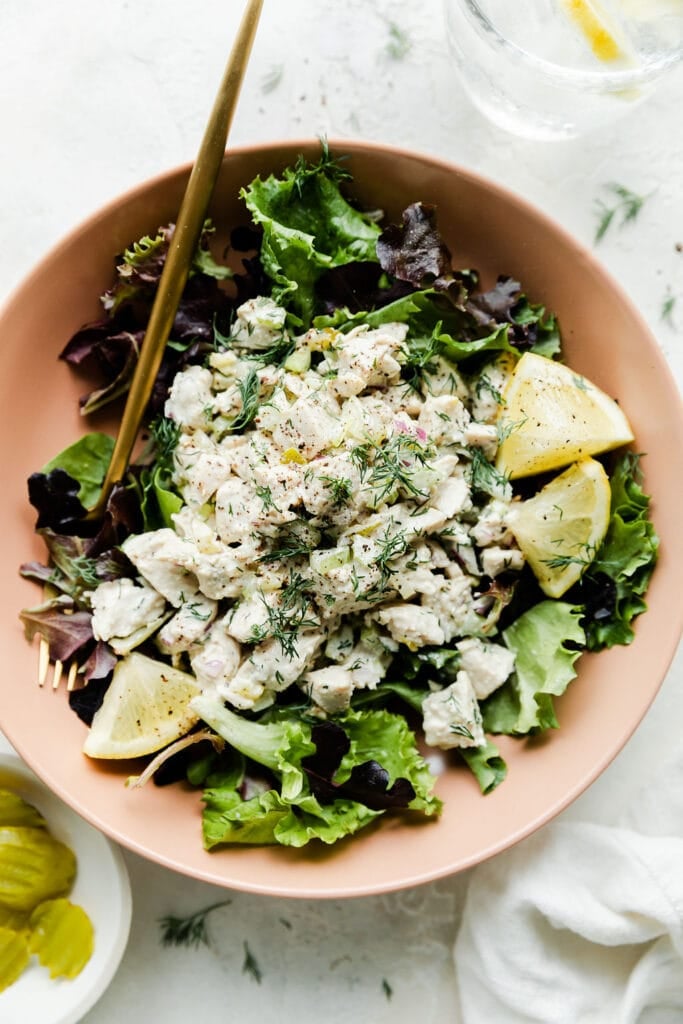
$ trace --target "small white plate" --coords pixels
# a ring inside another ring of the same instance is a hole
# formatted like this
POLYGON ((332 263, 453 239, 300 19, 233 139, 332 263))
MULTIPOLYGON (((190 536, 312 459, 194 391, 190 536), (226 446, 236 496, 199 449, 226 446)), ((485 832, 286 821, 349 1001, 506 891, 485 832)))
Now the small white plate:
POLYGON ((48 971, 33 960, 18 980, 0 994, 0 1021, 4 1024, 24 1024, 28 1021, 39 1021, 43 1024, 77 1024, 104 992, 117 970, 125 949, 130 927, 132 908, 130 885, 126 867, 120 852, 111 842, 76 814, 47 789, 14 753, 10 753, 7 743, 0 733, 0 787, 10 788, 38 808, 45 818, 52 834, 70 847, 77 857, 77 877, 69 898, 84 908, 92 921, 95 932, 94 954, 76 979, 50 979, 48 971))

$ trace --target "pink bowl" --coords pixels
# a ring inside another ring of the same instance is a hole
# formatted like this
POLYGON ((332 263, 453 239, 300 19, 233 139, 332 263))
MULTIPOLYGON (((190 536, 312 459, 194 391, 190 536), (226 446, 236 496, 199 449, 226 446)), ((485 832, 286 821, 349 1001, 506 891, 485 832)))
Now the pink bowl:
MULTIPOLYGON (((122 783, 139 765, 91 762, 80 752, 87 729, 69 709, 65 694, 36 686, 37 649, 25 642, 17 611, 39 600, 38 588, 18 577, 18 563, 43 555, 42 544, 33 534, 34 516, 26 498, 26 477, 91 426, 78 417, 77 396, 87 388, 57 356, 72 332, 99 313, 98 296, 111 282, 113 255, 140 236, 175 218, 189 169, 184 167, 147 182, 105 207, 56 246, 12 297, 0 318, 3 359, 0 402, 4 513, 0 541, 4 570, 1 581, 4 670, 0 678, 0 727, 40 778, 88 821, 136 853, 190 876, 235 889, 286 896, 333 897, 378 893, 424 882, 468 868, 517 842, 559 813, 603 771, 632 734, 656 694, 677 645, 683 618, 679 579, 683 556, 680 510, 683 473, 683 416, 677 390, 656 342, 627 297, 586 250, 529 204, 473 173, 433 158, 377 145, 346 142, 331 145, 333 152, 347 154, 357 196, 370 208, 382 207, 394 219, 410 201, 436 202, 441 227, 458 266, 478 267, 488 282, 501 272, 518 277, 529 296, 559 314, 567 361, 619 400, 634 428, 662 549, 648 596, 649 611, 637 620, 634 644, 580 659, 579 675, 557 704, 561 728, 540 740, 500 741, 509 769, 507 781, 485 798, 466 768, 450 767, 439 777, 438 792, 446 806, 439 822, 417 825, 387 818, 367 832, 329 849, 241 848, 208 853, 202 849, 200 793, 178 785, 132 791, 122 783)), ((237 193, 241 185, 292 163, 299 152, 316 155, 319 144, 308 141, 251 146, 227 154, 210 215, 225 230, 248 221, 237 193)))

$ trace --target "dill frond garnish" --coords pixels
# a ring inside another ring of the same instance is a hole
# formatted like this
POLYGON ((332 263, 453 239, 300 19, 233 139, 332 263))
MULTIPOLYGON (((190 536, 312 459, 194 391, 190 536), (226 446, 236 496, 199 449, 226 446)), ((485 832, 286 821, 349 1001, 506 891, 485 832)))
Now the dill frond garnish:
POLYGON ((597 199, 595 205, 598 216, 598 225, 594 240, 596 244, 602 239, 610 228, 615 218, 620 214, 619 227, 635 220, 640 212, 648 196, 637 194, 624 186, 615 182, 611 182, 604 186, 605 190, 610 193, 614 200, 612 205, 608 205, 603 199, 597 199))
POLYGON ((209 945, 209 937, 207 929, 207 918, 214 911, 222 907, 229 905, 232 901, 228 899, 209 906, 188 916, 167 915, 159 919, 158 923, 161 931, 160 942, 165 946, 197 948, 201 945, 209 945))

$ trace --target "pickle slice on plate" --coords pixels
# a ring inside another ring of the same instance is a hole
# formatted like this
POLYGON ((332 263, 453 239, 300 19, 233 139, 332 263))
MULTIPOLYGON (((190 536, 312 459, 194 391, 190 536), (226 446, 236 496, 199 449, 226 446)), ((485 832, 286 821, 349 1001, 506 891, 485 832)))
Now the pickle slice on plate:
POLYGON ((0 826, 46 827, 45 820, 38 810, 26 801, 18 794, 0 787, 0 826))
POLYGON ((76 861, 73 852, 43 829, 3 825, 0 829, 0 903, 14 910, 31 910, 44 900, 66 894, 70 889, 76 873, 76 861))
POLYGON ((20 932, 28 928, 29 911, 22 911, 13 909, 0 903, 0 928, 5 928, 16 932, 20 932))
POLYGON ((0 927, 0 993, 17 980, 23 972, 30 958, 30 954, 25 935, 6 927, 0 927))
POLYGON ((52 978, 61 977, 72 979, 80 973, 92 955, 94 944, 94 929, 86 912, 79 906, 64 898, 44 901, 33 912, 30 919, 31 933, 29 940, 29 950, 38 956, 40 963, 48 969, 52 978))

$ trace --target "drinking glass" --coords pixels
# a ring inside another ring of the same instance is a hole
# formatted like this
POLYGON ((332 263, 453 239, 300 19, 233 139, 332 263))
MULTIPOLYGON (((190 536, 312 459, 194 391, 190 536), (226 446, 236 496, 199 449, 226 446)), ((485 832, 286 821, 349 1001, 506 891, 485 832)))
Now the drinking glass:
POLYGON ((475 105, 495 124, 518 135, 539 139, 571 138, 613 122, 651 95, 665 74, 673 70, 683 56, 683 0, 444 0, 449 47, 462 83, 475 105))

